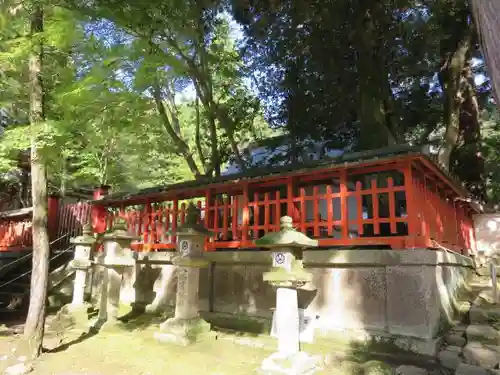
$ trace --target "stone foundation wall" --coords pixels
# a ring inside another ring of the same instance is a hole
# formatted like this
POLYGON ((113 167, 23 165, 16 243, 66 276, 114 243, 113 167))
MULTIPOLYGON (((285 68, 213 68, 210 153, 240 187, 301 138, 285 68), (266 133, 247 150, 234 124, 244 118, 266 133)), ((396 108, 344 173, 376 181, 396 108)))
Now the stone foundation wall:
MULTIPOLYGON (((459 254, 426 250, 395 251, 391 250, 311 250, 304 253, 304 266, 314 275, 313 282, 303 287, 299 292, 299 303, 309 315, 316 316, 316 327, 319 334, 349 330, 395 336, 409 337, 424 340, 430 340, 437 336, 444 321, 453 319, 455 312, 456 297, 472 270, 472 260, 459 254)), ((269 319, 275 306, 275 290, 262 280, 262 274, 271 267, 271 252, 244 251, 236 252, 225 251, 206 254, 212 262, 211 268, 201 270, 199 297, 201 310, 205 312, 269 319)), ((160 311, 166 306, 174 307, 175 302, 176 280, 176 268, 169 262, 174 253, 139 254, 137 266, 127 271, 123 278, 121 299, 125 303, 132 303, 139 300, 146 301, 152 311, 160 311), (149 288, 154 288, 154 294, 144 292, 149 288)), ((97 267, 93 281, 94 298, 99 294, 100 267, 97 267)))

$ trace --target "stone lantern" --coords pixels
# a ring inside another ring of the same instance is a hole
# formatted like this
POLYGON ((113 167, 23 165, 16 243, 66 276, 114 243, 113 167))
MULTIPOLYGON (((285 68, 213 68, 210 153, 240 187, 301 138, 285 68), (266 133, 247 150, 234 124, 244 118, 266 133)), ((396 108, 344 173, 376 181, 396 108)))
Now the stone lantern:
POLYGON ((203 255, 205 239, 213 234, 203 226, 197 223, 199 218, 199 211, 193 204, 189 204, 187 211, 187 215, 185 223, 173 234, 177 235, 177 247, 178 255, 172 259, 172 263, 177 266, 177 286, 175 310, 174 317, 167 320, 160 325, 160 332, 155 334, 155 338, 160 341, 164 341, 184 345, 201 340, 205 336, 210 333, 210 325, 199 316, 198 296, 200 268, 209 266, 209 262, 203 255))
POLYGON ((92 230, 90 225, 86 224, 83 228, 83 235, 71 239, 70 242, 75 245, 74 258, 69 265, 75 270, 75 275, 73 293, 73 297, 71 307, 77 309, 83 307, 89 307, 85 305, 84 298, 86 284, 87 274, 92 265, 91 257, 97 240, 92 235, 92 230))
POLYGON ((85 294, 88 272, 92 265, 91 256, 97 240, 91 235, 92 232, 90 224, 83 227, 83 235, 71 239, 70 242, 75 245, 74 258, 70 263, 69 266, 75 270, 75 275, 73 289, 73 294, 72 303, 65 305, 61 311, 62 314, 69 314, 76 325, 77 326, 86 327, 88 320, 88 311, 91 306, 90 304, 85 302, 85 294))
POLYGON ((257 246, 272 249, 273 267, 271 271, 264 273, 263 279, 277 288, 276 297, 276 320, 278 343, 278 351, 271 355, 262 362, 261 371, 266 374, 311 374, 318 370, 320 358, 316 356, 311 356, 304 352, 300 351, 299 331, 300 327, 297 289, 312 281, 312 275, 303 269, 302 260, 302 249, 318 246, 318 241, 311 239, 294 229, 291 217, 285 216, 280 219, 280 231, 267 234, 255 242, 257 246))
POLYGON ((141 238, 127 233, 126 223, 123 219, 119 218, 114 222, 112 231, 105 234, 102 238, 104 250, 104 256, 100 265, 105 267, 103 274, 101 296, 98 320, 102 323, 106 321, 110 323, 117 323, 120 298, 121 283, 124 270, 131 267, 135 266, 136 261, 131 246, 132 242, 141 238))

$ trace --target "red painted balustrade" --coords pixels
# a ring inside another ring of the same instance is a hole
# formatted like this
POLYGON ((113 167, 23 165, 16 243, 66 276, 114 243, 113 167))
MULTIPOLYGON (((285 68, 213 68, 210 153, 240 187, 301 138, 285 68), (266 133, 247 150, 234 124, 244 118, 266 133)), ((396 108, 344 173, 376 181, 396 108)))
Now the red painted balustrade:
POLYGON ((51 239, 54 243, 54 247, 58 249, 67 249, 70 245, 70 239, 82 234, 83 228, 84 225, 90 222, 91 210, 91 205, 86 202, 79 202, 75 203, 61 205, 58 212, 57 222, 57 226, 54 227, 54 233, 56 229, 56 234, 53 235, 51 239))
POLYGON ((176 237, 171 233, 184 223, 187 204, 193 202, 200 210, 200 222, 215 233, 206 243, 206 251, 229 249, 255 249, 254 240, 268 232, 278 230, 279 218, 284 215, 291 216, 297 229, 318 240, 321 247, 353 247, 368 246, 398 249, 417 248, 445 248, 466 254, 475 251, 471 206, 462 199, 467 194, 460 186, 441 171, 432 161, 421 155, 406 155, 358 163, 345 163, 341 165, 323 165, 310 169, 268 174, 255 178, 222 179, 209 184, 192 183, 173 185, 162 190, 132 195, 125 199, 105 198, 101 201, 94 201, 93 227, 110 229, 114 218, 118 216, 126 219, 129 231, 143 238, 133 246, 139 250, 162 250, 175 248, 176 237))
MULTIPOLYGON (((70 238, 80 235, 84 224, 89 222, 91 210, 91 205, 86 202, 82 202, 67 204, 60 204, 60 199, 57 197, 50 197, 48 207, 48 223, 49 237, 52 244, 52 248, 60 250, 70 247, 70 238)), ((32 213, 31 208, 14 211, 0 213, 0 251, 16 251, 31 250, 32 246, 32 213)))
POLYGON ((3 219, 0 222, 0 251, 13 251, 31 247, 32 240, 31 227, 31 217, 3 219))

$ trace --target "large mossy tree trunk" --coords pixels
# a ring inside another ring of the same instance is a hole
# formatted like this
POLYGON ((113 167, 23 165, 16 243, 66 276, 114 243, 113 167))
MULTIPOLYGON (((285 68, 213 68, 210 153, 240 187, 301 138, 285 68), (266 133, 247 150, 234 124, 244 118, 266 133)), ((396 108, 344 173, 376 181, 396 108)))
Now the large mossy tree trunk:
POLYGON ((39 129, 44 120, 44 89, 42 80, 43 58, 43 44, 42 40, 43 24, 43 9, 41 4, 35 2, 32 6, 31 13, 31 30, 32 48, 29 63, 30 109, 31 139, 31 175, 33 214, 32 228, 33 240, 33 248, 30 303, 24 331, 24 336, 26 355, 32 359, 40 355, 41 351, 44 332, 46 300, 48 279, 50 246, 48 232, 47 204, 48 202, 46 168, 39 151, 38 139, 39 129))
POLYGON ((389 73, 386 63, 386 55, 387 51, 383 32, 387 29, 387 17, 386 10, 383 5, 376 2, 367 2, 359 1, 354 11, 356 15, 355 19, 356 29, 353 40, 356 50, 356 63, 359 76, 359 112, 360 132, 358 142, 358 149, 367 150, 390 146, 398 143, 397 125, 394 118, 392 109, 393 105, 393 96, 388 79, 389 73))
POLYGON ((479 100, 476 93, 476 87, 470 61, 463 70, 463 84, 461 90, 462 103, 460 107, 459 122, 459 135, 456 147, 452 150, 450 161, 450 170, 462 181, 473 197, 482 202, 487 202, 485 167, 485 162, 481 152, 481 125, 479 100))
POLYGON ((470 0, 472 10, 480 38, 482 50, 486 63, 492 86, 498 110, 500 110, 500 38, 498 37, 500 34, 500 1, 496 0, 470 0))
POLYGON ((453 3, 453 8, 449 9, 445 8, 441 10, 442 13, 440 22, 445 33, 448 37, 444 39, 440 42, 441 66, 439 74, 439 79, 443 94, 443 123, 445 130, 438 157, 439 162, 444 168, 449 169, 452 154, 459 141, 460 135, 460 113, 461 107, 464 101, 462 90, 467 83, 466 77, 464 75, 464 70, 471 57, 474 30, 469 18, 470 13, 465 2, 458 0, 453 3))
POLYGON ((448 37, 441 41, 441 68, 439 76, 444 98, 443 109, 443 121, 445 132, 438 157, 441 165, 449 170, 459 178, 474 197, 483 202, 487 201, 484 158, 481 153, 481 130, 480 107, 472 66, 472 61, 477 43, 477 25, 472 22, 470 9, 466 1, 460 0, 455 0, 450 8, 441 9, 441 24, 448 37))

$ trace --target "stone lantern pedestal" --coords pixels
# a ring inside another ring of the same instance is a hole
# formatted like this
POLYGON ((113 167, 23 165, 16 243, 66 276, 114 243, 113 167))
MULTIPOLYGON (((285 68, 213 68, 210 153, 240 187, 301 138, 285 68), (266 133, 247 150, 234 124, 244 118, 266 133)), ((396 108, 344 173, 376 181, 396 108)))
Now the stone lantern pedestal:
POLYGON ((70 267, 75 269, 75 273, 72 302, 63 308, 64 313, 71 315, 72 319, 76 325, 84 325, 88 323, 88 311, 91 305, 85 301, 85 292, 88 272, 92 266, 91 257, 97 240, 92 235, 92 231, 90 225, 85 225, 83 228, 83 235, 71 239, 70 242, 75 245, 74 258, 70 263, 70 267))
POLYGON ((106 326, 112 326, 119 323, 118 317, 119 313, 120 293, 122 279, 125 269, 135 266, 135 259, 131 247, 131 243, 135 240, 139 240, 139 237, 133 236, 127 233, 125 220, 119 219, 114 222, 112 231, 103 236, 104 257, 100 258, 99 265, 105 268, 103 275, 101 294, 98 319, 98 325, 101 326, 106 322, 106 326))
POLYGON ((285 216, 280 219, 281 228, 280 232, 270 233, 255 242, 257 246, 268 248, 272 250, 273 260, 273 267, 271 271, 264 273, 263 279, 277 288, 276 297, 276 320, 278 343, 278 351, 272 354, 263 361, 259 372, 265 374, 311 374, 320 369, 320 356, 311 356, 300 350, 299 332, 300 324, 299 319, 298 296, 297 288, 301 287, 312 280, 312 275, 303 269, 302 262, 302 249, 309 247, 318 247, 318 242, 295 230, 292 224, 292 218, 285 216))
POLYGON ((167 320, 160 325, 160 331, 154 335, 158 341, 174 343, 184 346, 194 342, 199 341, 209 335, 210 331, 210 325, 199 316, 198 297, 200 268, 209 266, 209 261, 203 257, 204 242, 205 238, 213 234, 201 225, 197 223, 199 215, 198 209, 193 205, 188 206, 186 221, 184 225, 180 227, 176 233, 177 237, 177 250, 179 254, 172 259, 172 263, 178 267, 177 272, 177 286, 175 310, 174 317, 167 320))

